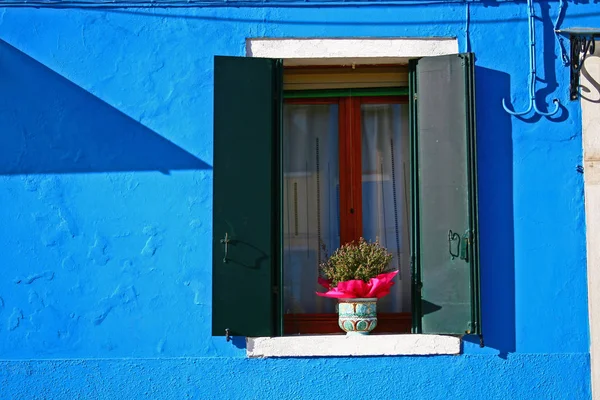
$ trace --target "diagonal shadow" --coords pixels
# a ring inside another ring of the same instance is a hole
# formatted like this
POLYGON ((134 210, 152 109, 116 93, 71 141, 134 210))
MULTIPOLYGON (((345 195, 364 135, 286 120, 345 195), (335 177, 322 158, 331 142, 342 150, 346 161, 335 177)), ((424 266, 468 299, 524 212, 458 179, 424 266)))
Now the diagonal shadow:
POLYGON ((172 170, 210 169, 211 166, 161 136, 0 39, 0 136, 0 175, 144 171, 159 171, 167 174, 172 170))

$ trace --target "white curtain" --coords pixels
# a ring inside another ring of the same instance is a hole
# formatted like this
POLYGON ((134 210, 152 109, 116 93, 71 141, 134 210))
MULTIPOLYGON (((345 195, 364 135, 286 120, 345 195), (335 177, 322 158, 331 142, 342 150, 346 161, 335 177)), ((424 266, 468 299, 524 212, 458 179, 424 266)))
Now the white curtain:
MULTIPOLYGON (((283 161, 284 185, 284 313, 322 313, 335 312, 335 300, 316 296, 315 292, 323 290, 318 284, 319 264, 340 245, 339 226, 338 105, 295 105, 287 104, 284 109, 283 161)), ((378 310, 382 312, 410 312, 410 277, 409 212, 408 111, 405 105, 374 105, 366 104, 361 107, 362 129, 362 163, 363 237, 369 240, 378 239, 394 256, 390 266, 400 269, 399 280, 390 294, 379 301, 378 310)))
POLYGON ((314 292, 323 290, 318 284, 319 264, 339 246, 339 184, 338 161, 338 105, 293 105, 287 104, 284 108, 283 166, 284 182, 284 313, 326 313, 335 312, 336 300, 318 297, 314 292))
POLYGON ((409 156, 408 110, 406 105, 394 104, 363 104, 361 107, 362 133, 362 191, 363 237, 368 240, 379 239, 380 243, 394 256, 390 266, 401 271, 391 294, 378 301, 378 310, 382 312, 411 312, 410 261, 410 238, 409 234, 410 218, 410 208, 409 175, 410 171, 409 156))

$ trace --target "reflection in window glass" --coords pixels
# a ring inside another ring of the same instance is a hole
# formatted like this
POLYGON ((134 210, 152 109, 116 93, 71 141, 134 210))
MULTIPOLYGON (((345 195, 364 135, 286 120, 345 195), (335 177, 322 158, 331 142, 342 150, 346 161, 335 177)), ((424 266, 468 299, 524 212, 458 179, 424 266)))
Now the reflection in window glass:
POLYGON ((399 104, 363 104, 361 108, 362 194, 363 237, 371 241, 378 238, 380 242, 394 257, 390 266, 400 269, 399 280, 390 294, 378 301, 378 312, 410 312, 411 291, 410 282, 410 257, 409 228, 410 224, 409 181, 410 166, 409 161, 408 106, 399 104))

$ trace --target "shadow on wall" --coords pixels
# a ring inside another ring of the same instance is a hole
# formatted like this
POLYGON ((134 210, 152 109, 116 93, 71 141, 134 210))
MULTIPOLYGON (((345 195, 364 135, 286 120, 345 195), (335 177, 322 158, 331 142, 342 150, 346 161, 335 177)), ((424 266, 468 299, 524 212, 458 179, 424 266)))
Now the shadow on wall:
POLYGON ((211 169, 209 165, 73 83, 0 39, 0 125, 2 129, 0 136, 0 175, 137 171, 159 171, 166 174, 173 170, 211 169))
POLYGON ((476 66, 477 129, 479 209, 482 321, 483 333, 486 347, 497 349, 502 357, 516 349, 515 297, 514 227, 513 198, 513 158, 511 117, 497 107, 510 89, 510 78, 508 74, 476 66))
MULTIPOLYGON (((580 84, 579 89, 580 97, 585 100, 592 103, 600 103, 600 83, 598 79, 591 74, 587 67, 585 63, 581 70, 581 75, 587 79, 588 83, 584 85, 580 84)), ((595 56, 589 56, 588 59, 596 58, 600 58, 600 56, 593 55, 595 56)), ((600 55, 600 50, 595 52, 600 55)))

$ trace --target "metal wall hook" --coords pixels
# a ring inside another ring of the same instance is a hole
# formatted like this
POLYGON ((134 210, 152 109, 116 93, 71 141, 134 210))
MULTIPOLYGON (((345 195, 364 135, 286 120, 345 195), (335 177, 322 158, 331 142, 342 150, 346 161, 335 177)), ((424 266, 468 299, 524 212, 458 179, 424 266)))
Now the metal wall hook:
POLYGON ((523 111, 517 111, 511 110, 507 107, 505 99, 502 100, 502 104, 505 111, 511 115, 520 116, 527 114, 533 110, 536 113, 543 116, 551 116, 557 113, 560 108, 560 102, 557 98, 553 99, 553 103, 555 104, 555 108, 547 112, 540 111, 537 106, 535 96, 535 87, 537 79, 536 66, 536 56, 535 21, 535 14, 533 4, 533 0, 527 0, 528 8, 529 45, 530 44, 529 54, 530 62, 529 87, 529 105, 527 109, 523 111))
POLYGON ((554 110, 546 112, 543 112, 538 109, 534 98, 533 101, 533 107, 535 112, 540 115, 545 116, 550 116, 554 115, 559 111, 560 107, 560 101, 556 98, 555 97, 552 101, 555 106, 554 110))
POLYGON ((555 114, 559 111, 560 107, 560 101, 555 98, 552 102, 556 105, 553 111, 544 112, 538 109, 534 96, 530 100, 529 107, 525 111, 519 112, 513 111, 509 109, 506 104, 505 99, 502 100, 503 107, 506 112, 512 115, 519 116, 527 114, 533 109, 537 114, 544 116, 551 116, 555 114))
POLYGON ((502 102, 503 107, 506 112, 512 115, 518 116, 527 114, 532 110, 533 106, 533 102, 530 101, 529 106, 525 111, 518 112, 509 110, 506 104, 505 99, 503 99, 502 102))

